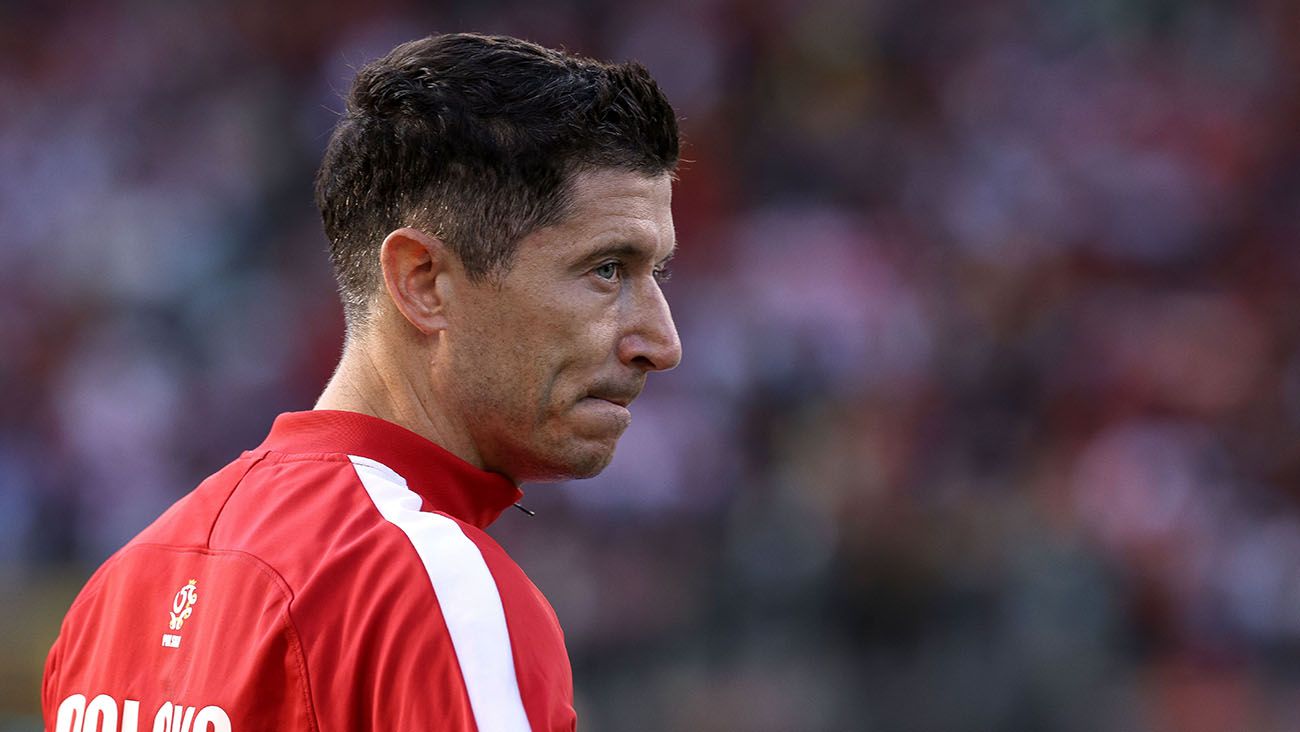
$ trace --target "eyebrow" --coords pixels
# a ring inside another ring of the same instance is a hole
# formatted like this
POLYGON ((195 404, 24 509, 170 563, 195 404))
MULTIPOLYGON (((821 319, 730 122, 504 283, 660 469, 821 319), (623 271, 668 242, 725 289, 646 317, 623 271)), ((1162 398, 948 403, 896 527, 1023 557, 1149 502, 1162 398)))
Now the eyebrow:
MULTIPOLYGON (((589 261, 606 257, 615 256, 627 258, 641 258, 648 259, 648 247, 624 241, 618 241, 597 248, 583 257, 583 261, 589 261)), ((675 256, 677 249, 675 241, 673 247, 667 255, 654 263, 661 265, 667 263, 675 256)))

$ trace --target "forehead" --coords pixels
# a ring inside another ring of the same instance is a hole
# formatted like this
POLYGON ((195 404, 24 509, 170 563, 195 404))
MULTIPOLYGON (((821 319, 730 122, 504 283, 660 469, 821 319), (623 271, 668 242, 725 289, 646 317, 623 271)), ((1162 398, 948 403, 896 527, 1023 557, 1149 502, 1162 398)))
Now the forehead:
POLYGON ((572 182, 570 220, 606 216, 640 218, 650 218, 667 214, 671 203, 671 178, 666 174, 648 176, 637 172, 613 169, 595 169, 576 173, 572 182))
POLYGON ((532 250, 536 253, 548 252, 564 256, 585 248, 608 243, 615 240, 645 248, 648 256, 662 258, 670 254, 676 243, 671 213, 671 178, 667 174, 648 176, 637 172, 611 169, 598 169, 580 172, 574 176, 568 213, 563 222, 538 230, 521 242, 521 250, 532 250))

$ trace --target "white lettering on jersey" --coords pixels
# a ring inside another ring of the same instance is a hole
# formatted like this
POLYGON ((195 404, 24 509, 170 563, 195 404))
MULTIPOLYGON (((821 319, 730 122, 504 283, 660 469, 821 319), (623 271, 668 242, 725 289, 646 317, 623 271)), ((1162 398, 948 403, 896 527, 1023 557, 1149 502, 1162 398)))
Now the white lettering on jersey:
POLYGON ((172 728, 172 718, 174 705, 170 702, 165 702, 159 709, 155 717, 152 732, 171 732, 172 728))
MULTIPOLYGON (((139 701, 128 699, 119 704, 117 700, 107 694, 100 694, 87 704, 86 695, 74 694, 64 699, 58 708, 54 732, 139 732, 139 701)), ((220 706, 210 705, 201 708, 165 702, 159 708, 154 718, 152 732, 232 732, 232 723, 227 713, 220 706)))
POLYGON ((81 694, 74 694, 67 697, 58 708, 55 727, 55 732, 81 732, 84 720, 86 701, 86 697, 81 694))
POLYGON ((214 706, 207 706, 200 710, 194 720, 194 732, 207 732, 209 728, 214 732, 232 732, 231 721, 221 708, 214 706))
POLYGON ((118 706, 115 699, 105 694, 100 694, 90 701, 86 708, 83 732, 118 732, 118 706))
POLYGON ((153 732, 190 732, 195 712, 195 708, 191 706, 175 705, 168 701, 162 705, 156 714, 153 727, 153 732))

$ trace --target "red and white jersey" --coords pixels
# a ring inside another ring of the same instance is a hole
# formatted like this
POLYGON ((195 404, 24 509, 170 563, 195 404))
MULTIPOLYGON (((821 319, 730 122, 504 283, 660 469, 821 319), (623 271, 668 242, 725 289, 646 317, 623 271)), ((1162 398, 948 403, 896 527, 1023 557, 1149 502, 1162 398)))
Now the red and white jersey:
POLYGON ((73 603, 47 661, 43 690, 45 729, 60 732, 249 732, 253 730, 431 730, 496 732, 574 730, 571 672, 561 630, 549 603, 484 529, 522 495, 506 477, 477 469, 409 430, 355 413, 318 411, 280 415, 265 442, 206 480, 101 566, 73 603))

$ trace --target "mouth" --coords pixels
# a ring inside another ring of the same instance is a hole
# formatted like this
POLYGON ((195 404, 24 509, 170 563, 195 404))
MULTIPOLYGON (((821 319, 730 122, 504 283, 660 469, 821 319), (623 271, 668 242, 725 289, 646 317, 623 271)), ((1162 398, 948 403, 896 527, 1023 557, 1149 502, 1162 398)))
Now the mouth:
POLYGON ((590 419, 596 421, 591 424, 600 426, 593 427, 602 438, 617 437, 629 426, 632 418, 627 405, 631 402, 633 397, 607 394, 600 396, 591 393, 579 401, 579 409, 590 419))
POLYGON ((590 391, 586 394, 585 398, 606 402, 626 410, 631 403, 638 397, 642 389, 643 381, 633 381, 629 383, 614 379, 610 379, 606 381, 594 383, 590 391))
POLYGON ((627 388, 615 385, 601 385, 587 394, 586 398, 607 402, 626 409, 637 397, 641 390, 638 385, 627 388))

